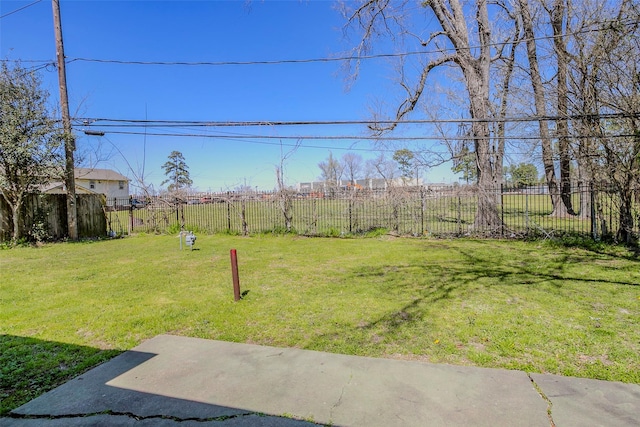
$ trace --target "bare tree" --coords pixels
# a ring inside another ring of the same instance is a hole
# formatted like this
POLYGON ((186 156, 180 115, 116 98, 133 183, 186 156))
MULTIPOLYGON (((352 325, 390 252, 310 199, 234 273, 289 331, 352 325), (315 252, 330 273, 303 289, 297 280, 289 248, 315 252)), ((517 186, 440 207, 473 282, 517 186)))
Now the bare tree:
POLYGON ((296 145, 292 149, 285 153, 283 150, 283 146, 281 145, 280 163, 275 167, 277 188, 276 199, 279 207, 284 219, 286 231, 292 232, 293 208, 292 199, 293 195, 291 190, 287 188, 284 175, 285 162, 296 152, 300 145, 300 141, 297 141, 296 145))
POLYGON ((549 128, 548 122, 545 118, 547 114, 545 91, 541 74, 540 69, 534 29, 534 22, 531 13, 531 9, 528 0, 518 0, 520 8, 520 14, 526 42, 527 58, 528 56, 530 77, 534 95, 534 101, 536 112, 538 118, 539 131, 542 149, 542 157, 546 181, 551 197, 553 208, 552 216, 556 216, 563 217, 568 215, 568 211, 563 203, 559 190, 559 185, 556 176, 553 155, 552 140, 549 128))
POLYGON ((359 154, 348 152, 343 155, 342 160, 342 165, 344 173, 349 181, 350 185, 355 185, 357 180, 361 178, 363 167, 363 158, 359 154))
POLYGON ((338 187, 344 171, 343 165, 339 160, 335 158, 330 151, 329 156, 326 160, 319 163, 318 166, 321 170, 321 174, 320 178, 324 183, 330 192, 335 192, 338 187))
POLYGON ((377 176, 384 180, 386 187, 392 187, 398 172, 397 163, 390 159, 386 158, 385 154, 382 153, 373 159, 369 159, 366 164, 369 171, 367 174, 370 178, 373 176, 377 176))
MULTIPOLYGON (((402 74, 400 84, 406 92, 406 97, 399 105, 395 115, 395 122, 389 126, 374 126, 373 131, 380 133, 392 130, 409 113, 414 110, 425 91, 429 75, 435 70, 444 65, 454 66, 462 72, 467 93, 472 124, 471 132, 477 160, 478 208, 474 223, 477 229, 492 230, 500 229, 502 224, 498 209, 498 201, 493 191, 494 177, 501 175, 502 171, 496 169, 495 154, 490 148, 490 76, 492 31, 487 6, 488 0, 475 0, 475 15, 471 18, 464 13, 466 9, 460 0, 431 0, 423 3, 424 7, 432 12, 440 26, 439 30, 432 33, 427 40, 420 42, 424 46, 434 47, 440 53, 433 56, 423 66, 417 81, 412 84, 407 81, 406 75, 402 74)), ((362 31, 362 40, 355 50, 356 55, 365 53, 377 35, 387 33, 394 39, 396 33, 413 35, 404 25, 402 19, 406 2, 396 3, 389 1, 368 0, 361 2, 357 8, 347 14, 348 26, 355 26, 362 31)))
MULTIPOLYGON (((599 79, 601 59, 604 55, 606 31, 593 31, 594 25, 612 18, 603 3, 595 3, 591 5, 583 4, 568 11, 569 19, 573 24, 571 28, 573 48, 569 55, 568 89, 569 103, 569 112, 576 117, 570 121, 577 145, 576 156, 578 185, 582 187, 597 180, 601 181, 606 177, 605 169, 599 160, 602 154, 599 148, 600 121, 597 116, 599 107, 597 82, 599 79)), ((587 218, 591 216, 592 207, 590 194, 581 190, 579 212, 580 218, 587 218)))
POLYGON ((565 207, 568 214, 574 215, 575 213, 572 205, 571 192, 571 178, 570 167, 571 163, 569 129, 568 122, 568 63, 569 57, 565 37, 566 32, 565 25, 567 18, 567 0, 554 0, 553 5, 550 11, 551 24, 554 36, 553 40, 554 44, 557 68, 557 75, 556 79, 557 85, 557 116, 556 127, 558 138, 559 168, 560 176, 560 191, 561 199, 565 207))
POLYGON ((504 4, 497 2, 505 12, 508 19, 513 25, 513 30, 511 35, 509 41, 505 43, 498 61, 499 69, 502 73, 502 79, 497 89, 496 113, 494 114, 496 119, 495 132, 496 142, 493 146, 495 154, 493 177, 495 187, 498 188, 503 182, 503 171, 506 136, 506 121, 509 108, 509 101, 512 96, 512 81, 516 65, 516 50, 522 39, 520 22, 516 13, 504 4), (503 51, 509 47, 508 55, 503 51))
POLYGON ((576 106, 581 113, 577 126, 581 133, 581 154, 593 160, 580 160, 592 170, 592 175, 601 182, 609 184, 616 195, 619 212, 619 227, 616 234, 618 240, 628 243, 634 243, 638 237, 633 235, 634 223, 633 205, 635 192, 639 192, 640 182, 640 69, 637 59, 640 54, 640 7, 633 0, 622 0, 615 11, 600 8, 589 23, 588 28, 597 25, 601 27, 594 37, 589 33, 575 34, 576 50, 572 64, 572 87, 577 96, 576 106))

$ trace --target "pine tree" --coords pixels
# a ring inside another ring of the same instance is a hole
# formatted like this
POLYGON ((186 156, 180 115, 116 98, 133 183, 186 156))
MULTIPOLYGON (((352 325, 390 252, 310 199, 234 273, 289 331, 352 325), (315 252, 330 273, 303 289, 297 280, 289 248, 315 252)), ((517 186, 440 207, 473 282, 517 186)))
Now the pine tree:
POLYGON ((169 183, 168 190, 171 192, 177 191, 186 188, 188 188, 194 183, 190 178, 188 167, 182 153, 178 151, 172 151, 168 157, 168 161, 162 166, 164 173, 168 178, 160 184, 163 185, 169 183))

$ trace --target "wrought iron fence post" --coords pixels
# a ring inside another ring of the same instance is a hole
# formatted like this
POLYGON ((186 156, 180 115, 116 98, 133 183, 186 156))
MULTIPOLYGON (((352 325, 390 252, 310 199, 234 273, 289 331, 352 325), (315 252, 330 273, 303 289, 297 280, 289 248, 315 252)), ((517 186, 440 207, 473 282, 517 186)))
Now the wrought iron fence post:
POLYGON ((589 185, 590 194, 591 210, 590 214, 591 218, 591 232, 593 240, 596 241, 597 239, 597 229, 596 214, 595 197, 595 193, 593 181, 591 181, 589 185))
POLYGON ((529 227, 529 195, 528 191, 525 191, 525 226, 528 233, 529 227))
POLYGON ((352 224, 353 224, 352 217, 353 200, 352 199, 350 195, 349 197, 348 204, 349 224, 349 233, 353 233, 352 224))
POLYGON ((129 199, 129 207, 128 205, 129 215, 128 234, 131 235, 133 230, 134 223, 133 212, 133 207, 132 196, 130 196, 129 199))
POLYGON ((420 231, 421 229, 421 234, 424 235, 425 231, 425 193, 424 188, 422 185, 420 188, 421 209, 421 226, 420 231))
POLYGON ((500 226, 501 232, 501 236, 504 237, 504 231, 505 227, 504 220, 504 184, 500 182, 500 198, 501 218, 501 228, 500 226))
POLYGON ((318 222, 317 201, 315 197, 312 201, 312 226, 313 234, 318 234, 318 227, 317 229, 318 222))
POLYGON ((460 235, 462 235, 462 225, 461 210, 462 208, 461 197, 458 193, 458 198, 457 211, 458 233, 460 235))

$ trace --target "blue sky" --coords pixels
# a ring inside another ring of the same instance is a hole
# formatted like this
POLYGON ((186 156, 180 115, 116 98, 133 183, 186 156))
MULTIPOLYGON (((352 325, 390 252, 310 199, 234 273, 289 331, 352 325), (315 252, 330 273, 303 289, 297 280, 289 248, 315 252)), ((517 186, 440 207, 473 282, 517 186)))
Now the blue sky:
MULTIPOLYGON (((347 40, 342 31, 344 22, 333 1, 83 1, 61 0, 61 6, 71 115, 75 117, 138 120, 231 121, 323 121, 366 120, 370 118, 370 106, 382 99, 393 107, 400 94, 391 79, 395 73, 387 59, 366 60, 356 83, 347 89, 341 62, 325 62, 215 66, 147 65, 88 62, 80 59, 117 60, 127 62, 246 62, 337 57, 347 51, 358 40, 347 40)), ((205 137, 170 137, 151 135, 155 133, 207 134, 232 133, 278 136, 299 135, 368 135, 364 125, 242 128, 196 128, 185 126, 170 129, 158 127, 120 129, 105 126, 108 122, 95 121, 90 127, 107 132, 104 137, 85 136, 81 125, 75 127, 80 149, 78 156, 97 167, 114 169, 132 178, 144 174, 145 181, 158 189, 164 177, 161 167, 172 150, 183 152, 196 188, 202 191, 230 190, 244 184, 267 190, 275 187, 275 167, 289 147, 280 147, 278 139, 225 139, 205 137), (144 133, 148 135, 131 135, 112 133, 124 130, 144 133)), ((0 3, 0 53, 1 59, 22 60, 24 68, 42 66, 56 60, 51 1, 4 1, 0 3)), ((367 140, 306 140, 285 162, 285 180, 289 184, 316 179, 320 174, 318 163, 328 157, 330 147, 335 157, 341 157, 350 146, 366 159, 378 155, 367 140)), ((57 72, 50 66, 42 69, 43 80, 54 104, 58 102, 57 72)), ((447 166, 425 172, 427 182, 455 181, 447 166)), ((379 46, 377 53, 390 52, 394 47, 379 46)))

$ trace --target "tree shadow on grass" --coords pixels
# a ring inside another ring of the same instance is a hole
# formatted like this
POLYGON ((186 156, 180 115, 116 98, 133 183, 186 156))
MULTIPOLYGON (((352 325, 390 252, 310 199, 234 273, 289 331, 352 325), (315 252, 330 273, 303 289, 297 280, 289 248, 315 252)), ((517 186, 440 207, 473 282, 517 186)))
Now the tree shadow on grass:
MULTIPOLYGON (((590 257, 578 256, 568 253, 555 255, 555 259, 550 259, 546 256, 510 257, 506 254, 499 255, 495 253, 483 256, 477 252, 458 250, 458 255, 464 260, 451 268, 457 280, 462 276, 468 276, 467 282, 484 279, 499 279, 500 284, 525 285, 537 284, 550 282, 556 286, 562 286, 563 282, 569 281, 587 284, 597 283, 630 286, 640 286, 640 282, 634 282, 630 280, 616 280, 602 275, 598 277, 586 276, 581 271, 570 268, 578 266, 582 267, 596 261, 590 257)), ((620 258, 615 255, 605 252, 597 253, 613 260, 620 258)), ((636 265, 630 265, 628 269, 636 269, 636 265)), ((624 257, 625 260, 635 262, 635 260, 624 257)), ((490 245, 487 241, 481 244, 490 245)), ((615 269, 620 271, 619 266, 615 269)))
MULTIPOLYGON (((602 274, 592 275, 583 272, 580 268, 588 257, 577 257, 573 254, 554 254, 552 260, 542 254, 512 256, 509 251, 492 251, 490 243, 478 243, 482 247, 478 250, 466 250, 459 248, 447 248, 451 253, 451 260, 431 260, 426 248, 424 258, 402 265, 389 264, 355 267, 350 274, 377 288, 382 297, 394 298, 405 302, 387 313, 375 315, 360 324, 359 329, 370 331, 385 331, 389 333, 429 321, 429 312, 442 301, 471 299, 473 293, 495 286, 536 287, 544 285, 549 292, 559 292, 560 296, 564 295, 563 288, 570 282, 592 286, 597 284, 627 286, 640 286, 640 283, 625 278, 623 274, 611 277, 604 268, 602 274)), ((331 339, 330 335, 323 338, 331 339)))
POLYGON ((581 249, 595 254, 637 262, 640 262, 640 246, 637 242, 633 244, 625 245, 619 243, 604 241, 596 241, 589 237, 581 236, 571 236, 570 235, 548 241, 553 246, 565 248, 572 248, 581 249))
POLYGON ((123 352, 118 350, 103 350, 96 348, 10 335, 0 335, 0 416, 5 415, 11 410, 60 385, 90 369, 116 356, 123 352))

